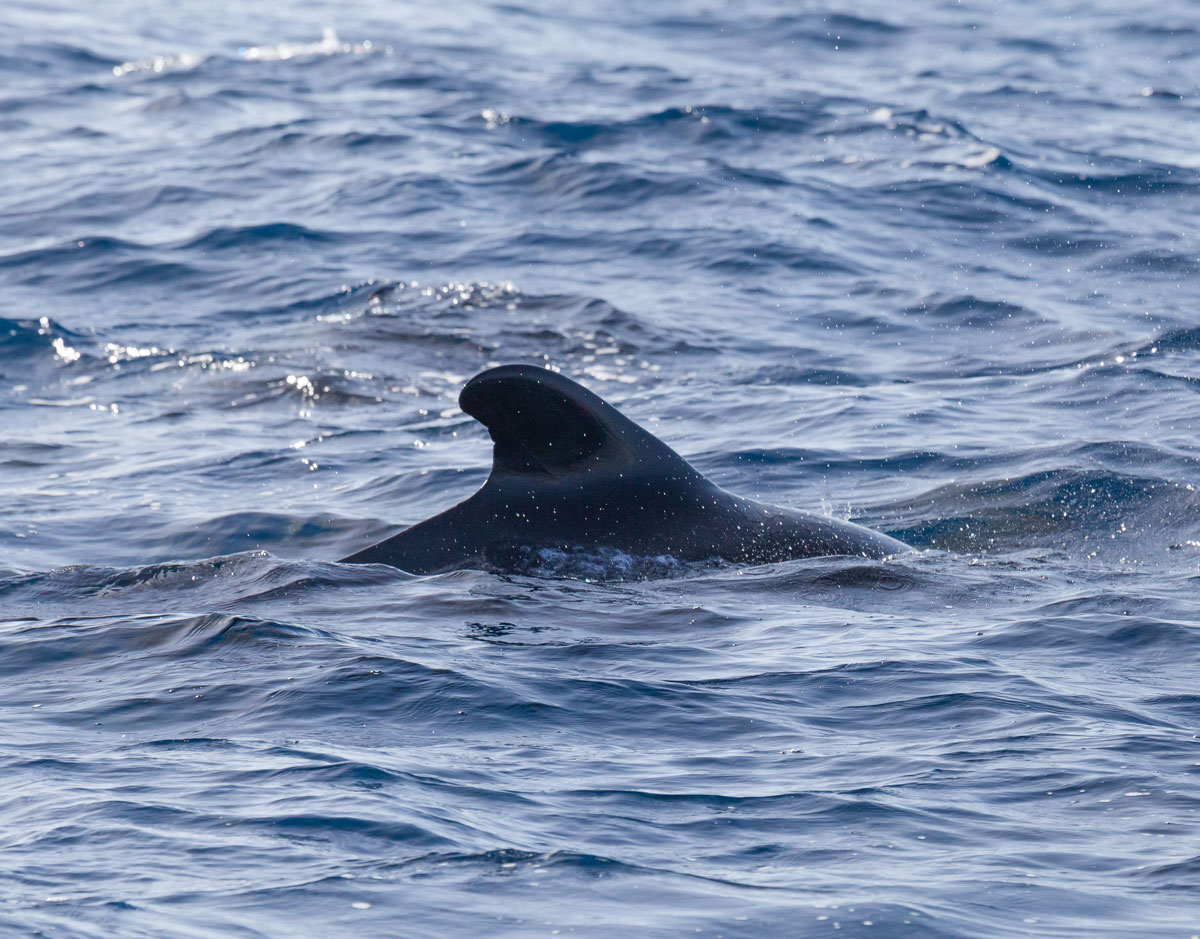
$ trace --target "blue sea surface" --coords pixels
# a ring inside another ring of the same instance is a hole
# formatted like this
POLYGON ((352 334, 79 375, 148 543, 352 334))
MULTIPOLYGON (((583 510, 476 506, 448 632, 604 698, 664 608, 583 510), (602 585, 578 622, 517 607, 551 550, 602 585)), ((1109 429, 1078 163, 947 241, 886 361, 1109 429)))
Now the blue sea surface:
POLYGON ((1193 2, 629 2, 270 3, 7 0, 0 26, 0 934, 57 937, 997 937, 1197 937, 1200 925, 1200 10, 1193 2), (492 448, 485 429, 456 407, 461 384, 486 366, 540 362, 591 387, 734 493, 860 522, 915 546, 892 559, 819 558, 755 567, 631 557, 612 550, 538 554, 517 574, 466 570, 428 577, 336 560, 464 499, 487 477, 492 448))

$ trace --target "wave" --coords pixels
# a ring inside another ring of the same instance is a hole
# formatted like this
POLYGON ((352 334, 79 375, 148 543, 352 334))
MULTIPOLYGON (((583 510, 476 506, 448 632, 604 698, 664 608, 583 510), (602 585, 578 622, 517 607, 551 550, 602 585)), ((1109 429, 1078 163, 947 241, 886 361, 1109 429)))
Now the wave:
POLYGON ((890 532, 912 544, 969 553, 1011 549, 1038 544, 1069 547, 1084 554, 1127 552, 1134 558, 1148 554, 1161 557, 1169 546, 1200 526, 1200 499, 1191 485, 1157 476, 1136 476, 1105 469, 1063 468, 1023 473, 1014 477, 945 484, 918 499, 892 507, 887 527, 890 532))
POLYGON ((724 145, 760 135, 800 136, 812 130, 828 113, 819 105, 791 103, 757 110, 719 105, 684 105, 644 113, 631 117, 606 121, 579 121, 545 120, 487 110, 481 115, 493 131, 526 137, 533 136, 543 145, 555 151, 571 153, 634 144, 641 148, 653 143, 660 143, 676 149, 682 145, 704 145, 707 151, 721 151, 724 145))
MULTIPOLYGON (((264 45, 244 45, 237 48, 237 59, 244 62, 272 62, 296 59, 302 60, 337 55, 392 54, 392 46, 388 44, 377 44, 369 40, 350 42, 342 40, 332 27, 326 27, 320 40, 306 43, 286 42, 264 45)), ((149 75, 190 71, 206 64, 213 56, 207 53, 193 52, 161 54, 111 65, 112 74, 117 77, 149 75)))

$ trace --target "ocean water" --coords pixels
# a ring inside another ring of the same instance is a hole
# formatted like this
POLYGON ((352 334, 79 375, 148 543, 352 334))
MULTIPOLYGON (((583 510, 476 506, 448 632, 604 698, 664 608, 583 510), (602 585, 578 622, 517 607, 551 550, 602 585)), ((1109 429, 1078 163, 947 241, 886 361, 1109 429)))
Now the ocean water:
POLYGON ((0 932, 63 937, 590 936, 1180 937, 1200 935, 1200 97, 1200 8, 1183 2, 659 3, 235 4, 8 0, 0 14, 0 780, 0 932), (501 362, 540 362, 584 382, 733 492, 862 522, 915 546, 884 562, 828 557, 753 568, 596 554, 544 556, 519 575, 466 571, 423 577, 335 560, 463 499, 487 476, 490 440, 455 404, 464 380, 501 362))

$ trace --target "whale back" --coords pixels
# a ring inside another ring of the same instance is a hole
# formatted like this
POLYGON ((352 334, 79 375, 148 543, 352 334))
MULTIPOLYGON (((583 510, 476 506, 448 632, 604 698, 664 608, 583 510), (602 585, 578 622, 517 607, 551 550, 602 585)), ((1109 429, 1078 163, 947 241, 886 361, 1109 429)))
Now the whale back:
POLYGON ((530 365, 507 365, 485 371, 468 382, 459 398, 462 410, 486 425, 494 445, 492 471, 482 488, 462 502, 344 560, 361 563, 386 563, 416 573, 431 573, 468 565, 511 570, 525 548, 607 547, 644 557, 668 556, 685 561, 719 557, 744 564, 832 554, 883 557, 907 547, 889 537, 849 523, 743 499, 715 486, 668 446, 587 389, 553 371, 530 365))

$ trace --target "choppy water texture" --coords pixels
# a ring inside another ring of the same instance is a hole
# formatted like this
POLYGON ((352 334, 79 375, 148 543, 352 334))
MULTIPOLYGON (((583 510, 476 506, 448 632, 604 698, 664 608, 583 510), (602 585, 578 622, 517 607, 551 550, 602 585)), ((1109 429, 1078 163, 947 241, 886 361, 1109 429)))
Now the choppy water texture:
POLYGON ((1200 14, 1195 6, 1011 3, 397 5, 42 3, 15 0, 0 13, 0 589, 2 930, 59 937, 492 936, 1192 936, 1200 932, 1200 508, 1198 271, 1200 14), (541 556, 517 577, 469 571, 424 578, 335 560, 465 497, 491 461, 486 432, 455 407, 462 381, 493 362, 541 361, 587 383, 734 492, 862 521, 918 547, 894 560, 815 559, 752 569, 597 555, 541 556))

